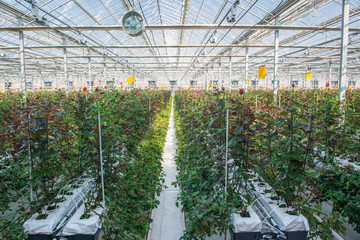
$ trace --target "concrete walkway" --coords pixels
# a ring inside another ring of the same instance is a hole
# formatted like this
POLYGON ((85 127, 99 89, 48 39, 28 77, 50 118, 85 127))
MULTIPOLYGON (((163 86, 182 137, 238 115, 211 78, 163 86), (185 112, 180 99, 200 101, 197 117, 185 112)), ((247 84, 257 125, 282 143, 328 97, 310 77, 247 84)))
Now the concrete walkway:
POLYGON ((156 198, 160 201, 159 206, 153 210, 152 215, 153 222, 150 224, 151 229, 148 236, 148 240, 179 240, 183 234, 184 228, 184 218, 180 205, 178 209, 175 204, 178 192, 179 194, 181 190, 171 185, 172 182, 176 181, 177 170, 176 169, 176 165, 174 161, 176 154, 177 144, 176 146, 177 139, 175 135, 174 110, 173 102, 172 106, 168 130, 165 144, 163 152, 163 159, 162 166, 165 173, 165 181, 163 189, 160 196, 156 198))

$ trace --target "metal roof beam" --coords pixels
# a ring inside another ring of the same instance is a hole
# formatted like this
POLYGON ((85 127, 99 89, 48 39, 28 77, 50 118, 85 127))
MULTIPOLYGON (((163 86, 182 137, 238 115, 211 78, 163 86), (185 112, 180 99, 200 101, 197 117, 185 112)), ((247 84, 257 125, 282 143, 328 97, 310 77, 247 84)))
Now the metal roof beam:
MULTIPOLYGON (((185 25, 187 22, 189 12, 190 8, 189 7, 191 0, 184 0, 184 2, 182 14, 181 21, 180 20, 181 25, 185 25)), ((183 44, 184 34, 184 29, 181 29, 180 32, 178 43, 178 45, 182 45, 183 44)), ((180 54, 181 49, 179 48, 178 48, 177 53, 177 55, 181 55, 180 54)))
MULTIPOLYGON (((341 27, 333 27, 311 26, 270 25, 250 25, 244 24, 232 26, 233 25, 223 25, 219 26, 215 24, 185 24, 183 25, 149 25, 145 26, 146 31, 147 30, 211 30, 215 29, 222 30, 230 30, 228 29, 237 30, 266 30, 273 31, 278 30, 301 31, 322 31, 337 32, 341 32, 341 27)), ((0 27, 0 32, 37 31, 49 31, 53 30, 60 31, 67 31, 75 29, 81 31, 123 31, 122 25, 103 25, 101 26, 76 26, 72 27, 62 26, 56 26, 52 27, 48 26, 26 26, 20 27, 16 26, 12 27, 0 27)), ((359 32, 360 28, 349 28, 349 32, 359 32)))
MULTIPOLYGON (((144 55, 134 56, 130 55, 132 56, 120 56, 123 58, 175 58, 192 58, 198 56, 196 55, 166 55, 158 56, 144 55)), ((287 56, 286 59, 294 59, 292 58, 299 59, 303 59, 307 58, 312 59, 316 58, 317 59, 338 59, 338 57, 337 56, 331 57, 321 57, 315 56, 313 57, 309 56, 305 56, 293 57, 287 56)), ((68 56, 69 60, 71 57, 72 59, 77 58, 81 59, 96 58, 101 58, 101 59, 105 56, 101 55, 93 55, 89 56, 86 55, 82 56, 68 56)), ((245 58, 245 55, 234 55, 230 56, 228 55, 226 56, 221 56, 224 58, 232 57, 233 58, 245 58)), ((273 56, 267 55, 269 56, 259 56, 251 55, 253 56, 249 56, 249 58, 268 58, 273 59, 273 56)), ((61 56, 57 56, 59 57, 38 57, 35 59, 47 59, 64 58, 61 56)), ((208 56, 204 56, 204 58, 207 58, 218 57, 220 56, 214 55, 210 55, 208 56)), ((8 59, 20 59, 17 57, 12 57, 10 58, 5 58, 8 59)), ((33 59, 30 57, 26 57, 26 59, 33 59)), ((141 62, 141 64, 146 64, 146 62, 141 62)))
MULTIPOLYGON (((106 47, 104 48, 108 49, 114 48, 117 49, 125 49, 129 48, 132 49, 141 48, 139 49, 148 48, 199 48, 204 45, 159 45, 155 46, 143 45, 107 45, 103 46, 90 46, 94 49, 106 47)), ((33 46, 25 46, 24 49, 57 49, 66 48, 70 49, 75 48, 73 49, 80 48, 89 48, 89 46, 79 45, 51 45, 53 46, 47 45, 35 45, 33 46)), ((314 49, 325 49, 332 50, 341 49, 341 46, 324 46, 302 45, 280 45, 279 48, 289 48, 293 49, 296 48, 305 49, 309 48, 314 49)), ((274 45, 249 44, 247 45, 217 45, 212 47, 217 48, 222 48, 226 47, 237 48, 274 48, 274 45)), ((18 50, 20 46, 13 46, 11 47, 0 47, 0 50, 18 50)), ((348 50, 360 50, 360 47, 349 47, 348 50)))
MULTIPOLYGON (((280 42, 281 45, 290 43, 295 40, 300 38, 305 37, 305 36, 315 32, 316 31, 302 31, 280 42)), ((342 18, 342 14, 341 14, 324 22, 319 25, 319 27, 326 27, 330 26, 339 22, 341 22, 342 18)), ((360 7, 358 7, 353 9, 352 9, 349 14, 351 16, 349 17, 354 16, 360 13, 360 7)), ((263 50, 256 53, 257 54, 263 54, 268 50, 263 50)))

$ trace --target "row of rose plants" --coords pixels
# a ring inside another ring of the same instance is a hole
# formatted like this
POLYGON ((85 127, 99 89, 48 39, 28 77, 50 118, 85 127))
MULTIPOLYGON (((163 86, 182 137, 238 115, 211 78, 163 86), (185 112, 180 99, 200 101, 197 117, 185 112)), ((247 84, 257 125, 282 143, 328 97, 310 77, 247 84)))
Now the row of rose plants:
POLYGON ((183 192, 179 199, 183 203, 187 218, 187 229, 184 239, 200 238, 220 231, 229 225, 229 212, 240 211, 246 215, 246 208, 254 200, 248 193, 239 198, 238 189, 242 182, 252 178, 251 172, 256 172, 272 186, 278 196, 294 209, 292 214, 304 214, 310 223, 310 237, 314 238, 318 236, 324 239, 331 238, 331 229, 340 232, 344 232, 343 223, 346 219, 358 232, 360 224, 358 215, 359 209, 359 171, 356 171, 360 144, 359 137, 360 91, 354 90, 347 91, 345 104, 340 105, 336 91, 326 88, 315 90, 295 90, 279 91, 275 98, 271 91, 234 91, 198 92, 186 91, 178 93, 176 98, 177 108, 177 132, 179 139, 179 154, 177 161, 180 171, 177 183, 182 187, 183 192), (228 183, 226 201, 224 187, 226 109, 230 109, 229 130, 229 169, 233 170, 228 183), (332 202, 332 213, 322 213, 321 207, 324 202, 332 202), (336 159, 347 159, 345 163, 336 159))
POLYGON ((96 179, 95 202, 100 203, 101 198, 98 115, 100 110, 101 121, 105 191, 107 208, 102 218, 106 238, 122 236, 145 236, 148 227, 149 213, 156 204, 154 196, 161 183, 161 167, 160 163, 162 146, 165 138, 166 126, 165 121, 169 106, 170 91, 133 91, 129 92, 106 90, 98 90, 91 93, 85 90, 78 92, 71 92, 67 94, 61 91, 28 93, 24 96, 13 92, 0 95, 0 113, 1 129, 0 136, 1 174, 0 239, 22 239, 26 236, 22 228, 22 223, 34 213, 39 211, 55 197, 58 192, 68 181, 85 175, 96 179), (154 135, 160 135, 153 145, 148 142, 154 135), (113 224, 120 220, 122 224, 113 224))
POLYGON ((178 145, 177 156, 175 160, 179 171, 176 184, 180 185, 181 191, 177 199, 182 203, 182 209, 185 213, 186 225, 186 229, 182 239, 203 239, 204 236, 209 236, 217 232, 221 232, 230 226, 227 220, 230 213, 230 207, 225 200, 224 189, 224 157, 225 117, 224 113, 225 101, 221 95, 216 93, 214 95, 210 94, 190 92, 177 92, 175 99, 176 106, 175 111, 176 133, 178 140, 178 145))

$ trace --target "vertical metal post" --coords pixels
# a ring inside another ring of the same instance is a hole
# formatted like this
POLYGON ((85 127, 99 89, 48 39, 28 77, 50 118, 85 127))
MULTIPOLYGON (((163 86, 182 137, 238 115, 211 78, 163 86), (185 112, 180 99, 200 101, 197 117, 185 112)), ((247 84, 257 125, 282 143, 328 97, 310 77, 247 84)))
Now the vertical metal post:
POLYGON ((232 78, 232 59, 231 57, 232 53, 232 49, 230 49, 229 52, 229 91, 231 91, 232 87, 232 82, 231 84, 232 78))
MULTIPOLYGON (((108 88, 109 87, 107 83, 108 82, 107 77, 107 70, 106 57, 104 57, 104 78, 105 84, 108 88)), ((115 81, 113 84, 113 88, 115 85, 115 81)))
POLYGON ((149 97, 149 126, 151 126, 151 100, 149 97))
MULTIPOLYGON (((20 58, 20 89, 23 94, 26 94, 26 77, 25 60, 24 41, 24 36, 22 31, 19 31, 19 36, 20 58)), ((19 25, 22 25, 22 21, 19 17, 19 25)))
POLYGON ((206 72, 204 71, 202 76, 202 80, 200 86, 199 86, 201 90, 204 90, 206 78, 206 72))
MULTIPOLYGON (((64 74, 65 90, 66 94, 70 93, 69 92, 69 88, 68 71, 67 54, 67 50, 64 46, 63 52, 64 60, 64 74)), ((64 38, 63 38, 63 44, 65 47, 66 43, 66 39, 64 38)))
POLYGON ((289 81, 288 85, 288 89, 291 89, 292 85, 291 87, 291 76, 289 71, 288 77, 289 81))
POLYGON ((229 128, 229 109, 227 109, 226 114, 226 145, 225 162, 225 202, 227 199, 227 192, 228 176, 228 144, 229 128))
MULTIPOLYGON (((257 112, 257 107, 258 107, 258 100, 257 100, 258 98, 256 94, 256 106, 255 106, 255 112, 257 112)), ((257 93, 256 93, 257 94, 257 93)))
MULTIPOLYGON (((249 62, 249 49, 247 46, 245 49, 245 92, 247 92, 248 88, 248 84, 249 76, 248 78, 249 62)), ((246 45, 248 45, 249 41, 247 37, 246 41, 246 45)))
POLYGON ((332 63, 330 60, 329 62, 329 66, 328 79, 328 83, 331 84, 331 80, 332 70, 331 68, 332 66, 331 67, 332 63))
MULTIPOLYGON (((277 77, 278 71, 278 62, 279 42, 279 30, 277 30, 275 31, 274 48, 274 74, 273 78, 274 82, 273 88, 274 100, 275 102, 275 95, 277 94, 278 88, 278 75, 277 77)), ((275 25, 279 25, 279 17, 276 17, 275 20, 275 25)))
POLYGON ((212 75, 212 86, 211 89, 213 93, 214 90, 214 86, 215 74, 215 70, 213 70, 212 75))
POLYGON ((307 148, 309 147, 310 143, 311 132, 312 122, 312 110, 310 110, 309 113, 308 122, 307 137, 307 148))
POLYGON ((103 163, 102 148, 101 127, 101 123, 100 110, 98 110, 98 118, 99 136, 99 146, 100 158, 101 178, 102 194, 103 206, 105 209, 105 197, 104 182, 104 178, 103 163))
POLYGON ((89 90, 92 91, 92 84, 93 86, 92 78, 91 59, 90 55, 91 53, 89 48, 88 51, 88 57, 89 55, 88 60, 88 76, 89 86, 89 90))
POLYGON ((59 88, 58 87, 58 83, 57 74, 58 73, 54 72, 55 82, 55 89, 59 88))
POLYGON ((205 85, 205 88, 207 91, 209 89, 209 85, 210 79, 211 74, 207 68, 206 80, 205 83, 206 87, 205 85))
POLYGON ((207 81, 209 77, 210 74, 209 73, 207 69, 206 68, 206 73, 205 77, 206 75, 204 83, 205 84, 204 89, 204 90, 208 90, 208 81, 207 81))
POLYGON ((281 106, 281 94, 279 94, 278 97, 279 98, 278 100, 279 110, 281 106))
POLYGON ((43 78, 42 79, 42 74, 40 70, 40 78, 41 86, 43 89, 44 91, 45 89, 45 82, 43 78))
POLYGON ((220 72, 221 62, 219 61, 221 61, 219 57, 218 71, 218 86, 220 89, 220 72))
POLYGON ((30 110, 28 113, 28 152, 29 166, 30 182, 30 201, 33 202, 33 194, 32 177, 32 164, 31 151, 30 134, 30 110))
POLYGON ((311 136, 312 120, 312 110, 310 110, 308 115, 309 117, 308 116, 308 121, 307 138, 307 143, 306 147, 307 151, 305 155, 304 164, 304 170, 307 164, 307 158, 309 151, 311 136))
POLYGON ((342 26, 341 47, 341 51, 340 68, 339 89, 339 99, 341 102, 344 101, 345 97, 346 88, 347 76, 347 57, 349 37, 349 0, 342 0, 342 26))

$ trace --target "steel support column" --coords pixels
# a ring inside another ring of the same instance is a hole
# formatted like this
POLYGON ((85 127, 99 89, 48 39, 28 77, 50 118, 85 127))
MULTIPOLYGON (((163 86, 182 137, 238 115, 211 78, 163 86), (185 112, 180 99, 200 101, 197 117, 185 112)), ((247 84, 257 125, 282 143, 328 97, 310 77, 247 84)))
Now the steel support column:
MULTIPOLYGON (((279 43, 279 30, 277 30, 275 31, 274 46, 274 72, 273 81, 274 79, 273 87, 274 101, 275 99, 275 95, 277 94, 278 88, 278 61, 279 43)), ((276 17, 275 21, 275 25, 278 25, 279 23, 279 17, 276 17)))
POLYGON ((20 89, 23 94, 27 93, 26 92, 27 83, 26 82, 26 77, 25 60, 24 42, 24 35, 22 31, 20 31, 19 34, 19 40, 20 52, 19 50, 20 58, 20 89))
MULTIPOLYGON (((65 48, 63 49, 64 63, 64 75, 65 89, 67 95, 69 91, 68 71, 67 54, 67 49, 65 48)), ((66 45, 66 40, 67 39, 63 38, 63 45, 66 45)))
POLYGON ((345 97, 347 78, 347 58, 349 34, 349 0, 343 0, 342 3, 343 3, 342 12, 342 28, 341 45, 341 49, 340 68, 339 89, 339 99, 340 101, 344 101, 345 97))
POLYGON ((92 91, 92 87, 93 83, 92 78, 92 71, 91 60, 90 53, 90 49, 88 49, 88 56, 89 54, 88 61, 88 74, 89 88, 90 92, 92 91))
POLYGON ((231 92, 232 88, 232 81, 231 83, 232 79, 232 59, 231 57, 232 53, 232 49, 230 49, 229 52, 229 87, 228 87, 231 92))
MULTIPOLYGON (((104 57, 104 79, 105 83, 107 87, 108 87, 110 86, 107 86, 108 84, 107 74, 107 70, 106 57, 104 57)), ((113 84, 114 87, 115 83, 115 81, 113 84)))
POLYGON ((329 62, 329 68, 328 79, 328 83, 331 84, 331 77, 332 73, 331 64, 332 64, 330 60, 329 62))
MULTIPOLYGON (((249 79, 248 77, 249 61, 249 48, 247 47, 245 49, 245 83, 244 88, 245 86, 245 93, 248 89, 248 83, 249 79)), ((246 41, 246 45, 248 45, 249 40, 247 38, 246 41)))
POLYGON ((219 90, 221 85, 220 84, 220 72, 221 64, 221 60, 219 57, 218 70, 218 86, 219 90))

